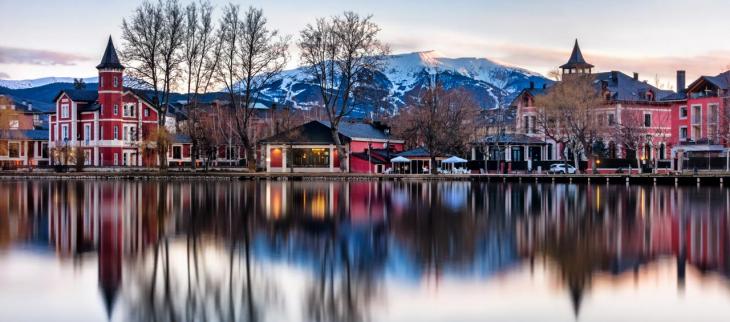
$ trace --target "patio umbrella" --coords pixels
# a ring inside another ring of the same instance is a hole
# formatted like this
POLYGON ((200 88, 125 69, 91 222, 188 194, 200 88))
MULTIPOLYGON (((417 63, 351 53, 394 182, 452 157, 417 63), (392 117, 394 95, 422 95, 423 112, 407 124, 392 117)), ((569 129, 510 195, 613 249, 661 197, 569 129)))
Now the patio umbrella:
POLYGON ((453 172, 454 166, 455 164, 460 163, 467 163, 468 161, 464 159, 454 156, 451 157, 442 161, 442 164, 451 164, 451 169, 453 172))
POLYGON ((399 156, 390 160, 392 164, 393 163, 409 163, 411 160, 401 156, 399 156))
POLYGON ((451 157, 440 162, 448 164, 463 163, 467 163, 468 161, 464 159, 454 156, 451 157))
POLYGON ((410 164, 411 160, 401 156, 397 156, 399 157, 392 158, 390 161, 395 164, 396 163, 406 163, 410 164))

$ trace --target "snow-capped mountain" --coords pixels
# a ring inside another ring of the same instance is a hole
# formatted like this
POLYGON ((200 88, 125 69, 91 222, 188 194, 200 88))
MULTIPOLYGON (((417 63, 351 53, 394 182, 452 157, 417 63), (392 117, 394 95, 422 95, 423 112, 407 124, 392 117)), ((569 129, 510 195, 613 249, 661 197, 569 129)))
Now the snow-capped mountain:
MULTIPOLYGON (((414 100, 418 95, 420 90, 436 80, 448 89, 459 88, 471 93, 481 108, 489 109, 510 103, 514 96, 533 82, 535 86, 542 86, 551 82, 539 74, 520 68, 503 65, 485 58, 448 58, 432 51, 387 56, 384 70, 369 75, 371 80, 353 100, 357 114, 362 114, 378 109, 392 112, 414 100)), ((312 82, 304 67, 286 71, 264 91, 269 101, 306 108, 319 104, 319 88, 312 82)))
MULTIPOLYGON (((43 78, 22 80, 6 80, 0 79, 0 86, 5 87, 11 89, 22 89, 38 87, 50 84, 57 83, 73 83, 75 78, 69 77, 47 77, 43 78)), ((83 79, 85 83, 95 83, 98 81, 98 77, 88 77, 83 79)))
MULTIPOLYGON (((536 73, 520 68, 503 65, 485 58, 448 58, 432 51, 392 55, 387 57, 382 72, 373 72, 367 77, 368 81, 353 94, 352 103, 355 109, 353 116, 365 116, 374 111, 392 113, 415 100, 422 89, 433 84, 435 80, 447 89, 461 89, 471 94, 482 109, 489 109, 509 104, 517 93, 530 86, 531 82, 538 87, 552 82, 536 73)), ((318 87, 304 67, 285 71, 263 89, 262 102, 265 105, 277 104, 307 109, 320 104, 321 99, 318 87)), ((52 105, 52 100, 60 89, 70 88, 74 78, 66 77, 48 77, 34 80, 0 80, 0 94, 10 95, 23 100, 36 101, 39 106, 52 105)), ((96 88, 97 77, 83 78, 88 88, 96 88)), ((133 86, 131 80, 125 77, 125 86, 133 86)))

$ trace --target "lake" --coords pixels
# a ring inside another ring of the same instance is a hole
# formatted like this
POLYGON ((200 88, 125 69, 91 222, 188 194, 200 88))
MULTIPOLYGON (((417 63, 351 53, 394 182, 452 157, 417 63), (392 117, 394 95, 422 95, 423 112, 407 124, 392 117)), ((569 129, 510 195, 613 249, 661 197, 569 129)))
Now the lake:
POLYGON ((510 184, 458 182, 186 181, 27 181, 0 181, 0 321, 528 321, 730 321, 730 189, 718 187, 545 184, 510 184))

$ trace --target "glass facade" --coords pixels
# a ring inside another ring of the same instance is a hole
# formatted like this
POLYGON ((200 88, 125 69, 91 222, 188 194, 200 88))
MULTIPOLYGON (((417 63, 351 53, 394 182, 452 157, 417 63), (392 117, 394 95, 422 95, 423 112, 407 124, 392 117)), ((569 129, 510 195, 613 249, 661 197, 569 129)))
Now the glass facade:
POLYGON ((329 168, 330 164, 330 153, 329 149, 321 148, 294 148, 290 154, 294 160, 291 160, 294 167, 307 168, 329 168))

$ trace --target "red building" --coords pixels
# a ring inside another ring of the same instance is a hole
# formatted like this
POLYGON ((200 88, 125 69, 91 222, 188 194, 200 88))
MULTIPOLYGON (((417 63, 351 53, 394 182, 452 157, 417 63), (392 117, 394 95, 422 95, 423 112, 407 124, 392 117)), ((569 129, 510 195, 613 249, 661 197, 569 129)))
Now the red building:
MULTIPOLYGON (((52 157, 58 160, 58 150, 65 148, 79 149, 74 153, 84 153, 87 165, 100 166, 158 166, 157 154, 144 143, 158 128, 159 112, 155 107, 150 96, 142 91, 124 87, 124 66, 120 63, 110 36, 102 61, 97 67, 99 78, 98 88, 94 90, 77 89, 61 91, 54 100, 56 107, 49 117, 49 148, 53 150, 52 157)), ((190 161, 190 140, 185 136, 177 134, 172 136, 173 142, 168 153, 169 164, 178 164, 190 161)))
MULTIPOLYGON (((332 130, 328 122, 322 121, 311 121, 293 129, 267 138, 259 142, 266 161, 265 166, 267 172, 340 172, 340 161, 337 155, 337 149, 332 136, 332 130)), ((344 145, 348 154, 346 171, 354 173, 381 173, 387 168, 390 160, 386 157, 392 153, 393 157, 403 150, 404 141, 390 138, 388 129, 377 123, 348 123, 344 122, 339 125, 340 140, 344 145)))
POLYGON ((670 98, 673 103, 672 128, 675 147, 672 154, 682 153, 688 156, 696 155, 709 156, 723 156, 730 138, 730 111, 727 107, 730 94, 730 70, 716 76, 702 76, 692 83, 685 90, 685 71, 677 71, 677 78, 678 94, 670 98))

